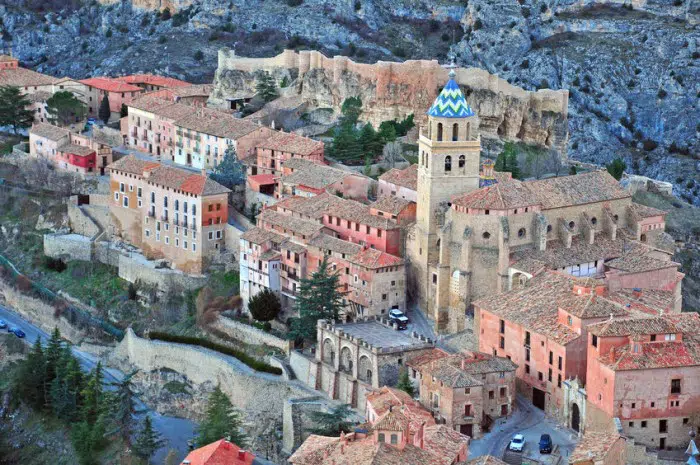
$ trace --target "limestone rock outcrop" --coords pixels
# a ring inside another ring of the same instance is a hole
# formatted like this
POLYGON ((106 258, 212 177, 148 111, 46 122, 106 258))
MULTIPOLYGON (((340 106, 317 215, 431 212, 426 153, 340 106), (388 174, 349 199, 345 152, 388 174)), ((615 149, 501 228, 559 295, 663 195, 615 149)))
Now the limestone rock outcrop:
MULTIPOLYGON (((363 103, 362 119, 377 126, 383 121, 403 118, 412 113, 418 122, 422 122, 429 107, 448 78, 448 71, 435 60, 411 60, 399 63, 381 61, 374 64, 361 64, 340 55, 330 59, 319 52, 287 50, 273 58, 253 58, 239 57, 232 51, 225 49, 219 52, 219 65, 214 79, 215 89, 210 99, 210 105, 226 106, 227 100, 235 96, 254 91, 257 71, 268 71, 277 79, 287 76, 296 79, 296 92, 313 107, 333 109, 337 114, 344 100, 350 97, 360 97, 363 103)), ((565 153, 568 136, 568 92, 564 90, 550 90, 528 91, 512 85, 495 75, 478 68, 457 68, 455 80, 461 85, 470 104, 479 113, 482 134, 520 140, 529 144, 544 145, 565 153)))

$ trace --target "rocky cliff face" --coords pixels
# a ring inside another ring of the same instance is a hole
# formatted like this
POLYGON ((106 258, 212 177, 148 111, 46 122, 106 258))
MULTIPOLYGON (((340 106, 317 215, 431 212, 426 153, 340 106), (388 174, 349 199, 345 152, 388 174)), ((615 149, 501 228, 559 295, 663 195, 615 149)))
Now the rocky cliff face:
MULTIPOLYGON (((700 201, 698 78, 700 61, 699 4, 696 0, 575 1, 571 0, 426 0, 418 3, 413 0, 306 0, 294 8, 282 0, 192 0, 189 8, 186 0, 134 0, 134 7, 126 0, 106 7, 88 1, 78 10, 38 11, 29 7, 35 0, 7 0, 0 5, 2 37, 6 45, 9 38, 21 60, 40 71, 82 78, 91 74, 115 74, 140 71, 158 72, 199 82, 211 81, 217 65, 216 52, 223 46, 234 47, 240 56, 275 56, 285 48, 309 48, 323 51, 328 56, 343 54, 365 62, 387 59, 425 58, 446 61, 451 50, 461 65, 480 67, 530 91, 542 87, 570 90, 568 156, 601 164, 617 156, 624 158, 630 171, 674 183, 674 192, 697 205, 700 201), (181 12, 177 20, 157 20, 152 12, 167 3, 181 12)), ((49 4, 64 5, 78 3, 58 0, 49 4)))
MULTIPOLYGON (((312 107, 333 109, 338 114, 344 100, 350 97, 360 97, 363 103, 362 120, 372 122, 376 127, 383 121, 403 118, 413 113, 418 123, 424 122, 426 112, 448 78, 447 71, 435 60, 415 60, 398 63, 381 62, 370 65, 357 63, 344 57, 327 58, 318 52, 302 52, 298 53, 288 50, 272 59, 255 59, 238 57, 229 51, 221 51, 219 58, 219 66, 215 78, 215 91, 209 103, 224 105, 227 99, 241 93, 252 92, 258 70, 270 71, 277 81, 287 77, 294 80, 295 92, 312 107)), ((567 111, 568 92, 544 90, 532 92, 511 85, 506 81, 477 68, 457 68, 455 80, 464 88, 466 97, 479 116, 483 135, 521 140, 527 143, 552 147, 565 154, 568 134, 567 111)))

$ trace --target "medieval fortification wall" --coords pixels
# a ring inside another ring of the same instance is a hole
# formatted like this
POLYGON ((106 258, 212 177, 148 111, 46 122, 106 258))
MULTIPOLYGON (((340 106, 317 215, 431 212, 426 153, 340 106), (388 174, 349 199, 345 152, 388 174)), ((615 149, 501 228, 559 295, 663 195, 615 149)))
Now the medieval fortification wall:
MULTIPOLYGON (((363 102, 363 119, 377 125, 383 121, 403 117, 413 113, 419 123, 448 78, 448 71, 435 60, 411 60, 403 62, 378 62, 374 64, 357 63, 344 56, 326 57, 318 51, 300 51, 286 50, 272 58, 249 58, 237 56, 234 51, 223 49, 219 51, 214 91, 210 99, 211 105, 225 106, 229 97, 254 92, 256 71, 265 70, 280 78, 285 75, 295 80, 296 92, 315 107, 333 108, 338 113, 343 102, 347 97, 359 96, 363 102)), ((542 90, 532 92, 510 84, 505 80, 480 68, 456 68, 456 80, 463 88, 468 100, 480 117, 482 134, 554 147, 563 152, 568 138, 568 90, 542 90)))

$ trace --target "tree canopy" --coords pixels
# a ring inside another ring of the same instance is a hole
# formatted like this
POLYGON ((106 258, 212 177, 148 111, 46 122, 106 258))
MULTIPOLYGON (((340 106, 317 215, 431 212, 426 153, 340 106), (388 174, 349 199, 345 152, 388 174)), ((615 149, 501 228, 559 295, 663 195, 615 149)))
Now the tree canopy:
POLYGON ((75 97, 75 95, 68 91, 59 91, 47 100, 47 108, 48 118, 51 123, 60 126, 67 126, 72 123, 82 120, 87 115, 87 109, 86 105, 75 97))
POLYGON ((281 309, 281 304, 279 299, 275 293, 267 288, 250 298, 247 307, 255 320, 267 322, 276 318, 281 309))
POLYGON ((513 142, 505 142, 503 151, 498 156, 495 162, 495 166, 494 167, 495 171, 504 172, 511 172, 513 179, 520 179, 521 173, 518 162, 518 154, 516 146, 513 142))
POLYGON ((290 335, 296 339, 315 340, 317 321, 323 319, 334 321, 338 319, 338 315, 343 307, 342 295, 339 289, 339 274, 330 270, 326 255, 316 271, 308 278, 302 278, 294 308, 300 316, 291 320, 291 328, 290 335))
POLYGON ((230 441, 241 447, 245 447, 248 442, 248 437, 241 429, 242 421, 240 412, 234 408, 228 396, 221 389, 218 384, 208 399, 205 417, 199 427, 199 431, 198 444, 202 446, 219 440, 223 438, 229 438, 230 441))
POLYGON ((274 78, 266 71, 262 71, 258 73, 256 87, 256 91, 259 96, 266 102, 270 102, 278 97, 278 93, 276 85, 274 78))
POLYGON ((619 181, 622 177, 626 168, 627 168, 626 163, 622 159, 618 157, 613 160, 608 164, 606 166, 607 171, 617 180, 619 181))
POLYGON ((326 436, 337 436, 342 432, 349 432, 353 425, 349 419, 352 415, 352 410, 348 404, 342 404, 332 408, 330 411, 326 412, 321 411, 313 412, 310 415, 314 425, 308 429, 311 433, 326 436))
POLYGON ((214 169, 211 175, 211 179, 232 190, 235 186, 244 184, 246 179, 246 169, 245 167, 238 158, 234 147, 231 144, 227 149, 222 160, 214 169))
POLYGON ((407 369, 402 369, 399 378, 397 385, 397 389, 401 390, 413 397, 415 393, 414 387, 410 380, 409 374, 407 369))
POLYGON ((20 88, 15 86, 2 86, 0 89, 0 126, 4 126, 11 127, 16 134, 19 129, 25 129, 31 127, 34 120, 34 114, 29 108, 31 103, 21 92, 20 88))
POLYGON ((153 455, 164 443, 158 432, 153 427, 150 415, 146 415, 144 419, 142 428, 137 435, 136 440, 133 446, 134 451, 136 455, 148 461, 153 455))

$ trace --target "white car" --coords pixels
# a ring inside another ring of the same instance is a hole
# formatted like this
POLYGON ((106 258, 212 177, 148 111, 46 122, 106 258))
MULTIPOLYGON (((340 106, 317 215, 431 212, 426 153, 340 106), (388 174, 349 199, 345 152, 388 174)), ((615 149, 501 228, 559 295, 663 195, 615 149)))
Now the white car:
POLYGON ((525 439, 523 435, 521 434, 518 434, 514 435, 508 447, 510 451, 522 452, 524 448, 525 444, 525 439))

